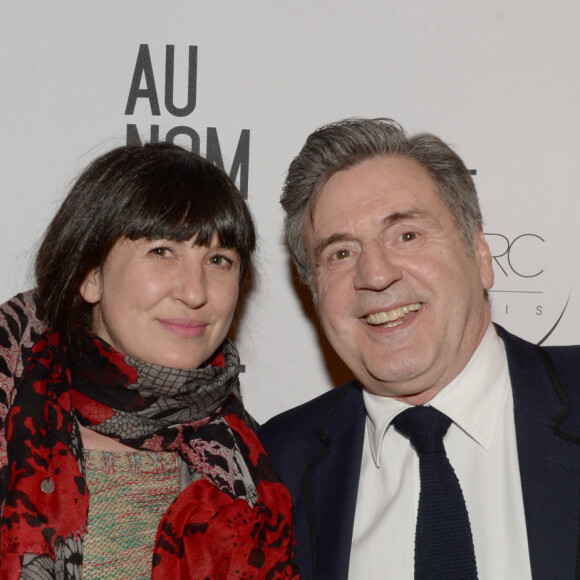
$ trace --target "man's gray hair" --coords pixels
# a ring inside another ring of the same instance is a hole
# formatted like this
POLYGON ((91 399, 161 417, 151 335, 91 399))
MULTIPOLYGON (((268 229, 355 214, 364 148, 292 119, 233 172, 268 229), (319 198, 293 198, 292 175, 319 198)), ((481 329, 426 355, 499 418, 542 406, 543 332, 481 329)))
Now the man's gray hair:
POLYGON ((482 218, 475 186, 468 169, 458 155, 438 137, 424 132, 410 137, 397 122, 387 118, 369 119, 351 118, 323 126, 310 135, 300 152, 291 163, 284 185, 281 203, 286 213, 285 224, 287 242, 301 279, 314 290, 312 267, 305 241, 304 227, 307 210, 311 220, 318 194, 329 178, 336 172, 350 168, 366 160, 381 156, 398 155, 414 159, 426 168, 437 185, 439 195, 452 213, 460 229, 468 256, 474 256, 473 236, 482 225, 482 218))

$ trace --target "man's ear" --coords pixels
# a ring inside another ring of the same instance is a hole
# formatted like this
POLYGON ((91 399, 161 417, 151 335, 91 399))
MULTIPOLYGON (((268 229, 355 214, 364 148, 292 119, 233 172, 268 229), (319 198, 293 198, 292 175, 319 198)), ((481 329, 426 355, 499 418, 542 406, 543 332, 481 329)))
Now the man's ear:
POLYGON ((478 261, 481 279, 483 287, 486 290, 490 289, 493 285, 494 281, 494 275, 491 252, 488 245, 483 232, 480 227, 474 235, 474 247, 476 260, 478 261))
POLYGON ((86 276, 79 289, 81 295, 85 301, 91 304, 95 304, 99 303, 102 297, 102 275, 101 268, 93 268, 86 276))

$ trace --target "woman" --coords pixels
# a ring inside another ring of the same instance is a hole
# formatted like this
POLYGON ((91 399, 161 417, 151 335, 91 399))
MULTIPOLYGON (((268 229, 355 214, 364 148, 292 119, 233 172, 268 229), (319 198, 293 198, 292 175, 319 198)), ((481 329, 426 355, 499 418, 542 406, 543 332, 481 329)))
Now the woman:
POLYGON ((295 578, 290 498, 286 489, 279 483, 253 431, 254 423, 242 406, 238 384, 239 361, 235 346, 226 338, 248 270, 256 239, 251 215, 232 181, 211 163, 179 147, 167 144, 120 147, 94 161, 80 176, 45 233, 36 258, 37 292, 17 296, 0 308, 0 499, 3 503, 0 527, 0 578, 274 578, 295 578))

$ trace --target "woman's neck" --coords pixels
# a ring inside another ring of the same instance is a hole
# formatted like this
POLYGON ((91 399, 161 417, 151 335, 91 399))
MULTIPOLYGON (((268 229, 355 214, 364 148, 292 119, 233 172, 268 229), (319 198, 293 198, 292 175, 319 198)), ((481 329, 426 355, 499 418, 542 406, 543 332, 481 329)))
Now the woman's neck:
POLYGON ((116 440, 101 434, 79 424, 81 436, 84 449, 116 452, 123 451, 135 451, 135 449, 125 445, 116 440))

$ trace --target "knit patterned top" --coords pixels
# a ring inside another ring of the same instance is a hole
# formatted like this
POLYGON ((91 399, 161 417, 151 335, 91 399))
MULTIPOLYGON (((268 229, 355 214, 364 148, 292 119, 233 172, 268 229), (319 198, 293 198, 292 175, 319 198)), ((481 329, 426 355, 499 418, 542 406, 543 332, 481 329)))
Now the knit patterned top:
POLYGON ((179 493, 179 472, 181 460, 175 453, 157 453, 146 451, 124 452, 109 452, 94 450, 85 450, 86 481, 90 494, 88 529, 84 544, 83 580, 103 580, 125 578, 137 579, 151 579, 152 556, 158 525, 163 515, 179 493))

